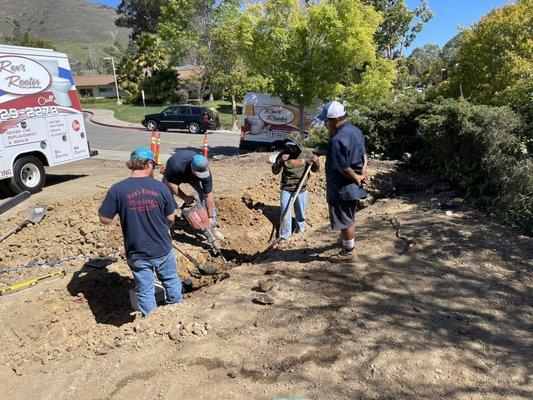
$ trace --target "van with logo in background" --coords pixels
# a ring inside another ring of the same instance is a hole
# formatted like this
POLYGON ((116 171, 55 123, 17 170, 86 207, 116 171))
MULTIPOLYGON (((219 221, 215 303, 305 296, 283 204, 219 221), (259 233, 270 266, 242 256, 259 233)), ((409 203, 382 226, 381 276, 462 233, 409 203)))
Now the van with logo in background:
POLYGON ((81 106, 76 90, 67 55, 48 49, 0 45, 0 186, 15 194, 26 190, 32 193, 40 192, 45 183, 45 166, 51 167, 87 158, 91 156, 81 106))
MULTIPOLYGON (((299 109, 295 106, 283 104, 282 100, 264 93, 248 93, 244 96, 243 103, 243 123, 241 127, 241 135, 239 148, 243 150, 249 150, 266 151, 283 148, 286 134, 294 130, 298 130, 299 124, 299 109)), ((314 118, 319 111, 309 108, 304 108, 304 137, 307 137, 308 131, 313 124, 314 118)))

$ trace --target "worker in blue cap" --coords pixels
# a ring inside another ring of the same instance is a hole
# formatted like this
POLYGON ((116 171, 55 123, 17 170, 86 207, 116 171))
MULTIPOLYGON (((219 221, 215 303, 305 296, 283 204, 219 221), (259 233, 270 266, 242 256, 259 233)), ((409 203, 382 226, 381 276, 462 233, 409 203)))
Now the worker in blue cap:
POLYGON ((178 151, 169 158, 166 164, 159 170, 164 174, 163 181, 171 191, 175 195, 184 201, 184 205, 193 205, 196 201, 196 197, 187 194, 182 189, 182 184, 189 184, 196 191, 199 201, 203 204, 206 209, 213 228, 213 232, 217 239, 224 240, 225 238, 217 228, 216 211, 213 190, 213 178, 210 171, 207 158, 191 150, 184 149, 178 151))
POLYGON ((101 223, 109 225, 118 213, 123 233, 127 261, 136 282, 136 294, 141 313, 145 316, 156 308, 154 270, 166 291, 166 301, 171 304, 182 302, 181 283, 177 273, 177 265, 172 246, 172 241, 169 227, 173 225, 177 206, 174 197, 168 188, 161 182, 153 178, 156 165, 153 152, 143 147, 132 150, 127 166, 132 172, 129 177, 113 185, 108 191, 99 210, 99 218, 101 223))

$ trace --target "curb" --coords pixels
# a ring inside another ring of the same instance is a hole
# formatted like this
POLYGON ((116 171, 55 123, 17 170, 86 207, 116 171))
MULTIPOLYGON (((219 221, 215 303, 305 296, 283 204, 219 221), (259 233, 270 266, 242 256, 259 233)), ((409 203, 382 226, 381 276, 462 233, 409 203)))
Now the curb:
POLYGON ((146 128, 142 127, 132 126, 118 125, 106 123, 94 119, 94 112, 87 110, 83 110, 82 108, 82 112, 90 115, 89 121, 93 123, 99 125, 107 127, 117 128, 124 129, 129 129, 147 131, 146 128))

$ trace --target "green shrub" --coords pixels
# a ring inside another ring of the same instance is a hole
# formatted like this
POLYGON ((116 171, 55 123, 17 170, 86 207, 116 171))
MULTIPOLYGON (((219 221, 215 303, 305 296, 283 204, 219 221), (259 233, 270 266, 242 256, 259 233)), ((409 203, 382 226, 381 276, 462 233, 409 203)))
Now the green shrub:
POLYGON ((416 118, 425 112, 429 106, 427 103, 422 103, 415 99, 405 98, 395 102, 384 105, 372 110, 362 110, 352 113, 351 122, 362 130, 365 135, 367 152, 370 156, 382 158, 400 158, 404 152, 414 152, 420 145, 420 138, 418 134, 418 122, 416 118))
POLYGON ((116 100, 115 98, 95 97, 80 97, 80 102, 83 104, 116 104, 116 100))
POLYGON ((422 144, 415 153, 415 160, 422 166, 433 173, 439 178, 449 181, 466 191, 468 195, 476 197, 487 196, 487 210, 494 219, 507 224, 521 226, 532 234, 533 210, 533 166, 528 147, 527 126, 520 116, 507 107, 478 106, 459 100, 447 100, 439 104, 434 104, 423 114, 417 117, 418 131, 422 144))

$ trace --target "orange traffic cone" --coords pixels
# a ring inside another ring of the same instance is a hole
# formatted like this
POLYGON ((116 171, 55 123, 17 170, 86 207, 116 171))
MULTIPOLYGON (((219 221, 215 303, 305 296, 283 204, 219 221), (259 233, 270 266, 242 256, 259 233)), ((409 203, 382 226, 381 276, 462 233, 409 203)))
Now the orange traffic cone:
POLYGON ((157 164, 159 164, 160 158, 160 147, 161 141, 159 132, 153 131, 151 135, 151 140, 150 149, 154 155, 154 159, 157 164))
POLYGON ((209 151, 208 146, 208 141, 207 134, 204 134, 203 151, 203 156, 207 158, 208 156, 209 151))
POLYGON ((161 135, 159 132, 156 138, 156 150, 154 155, 156 164, 161 164, 160 160, 161 142, 161 135))

